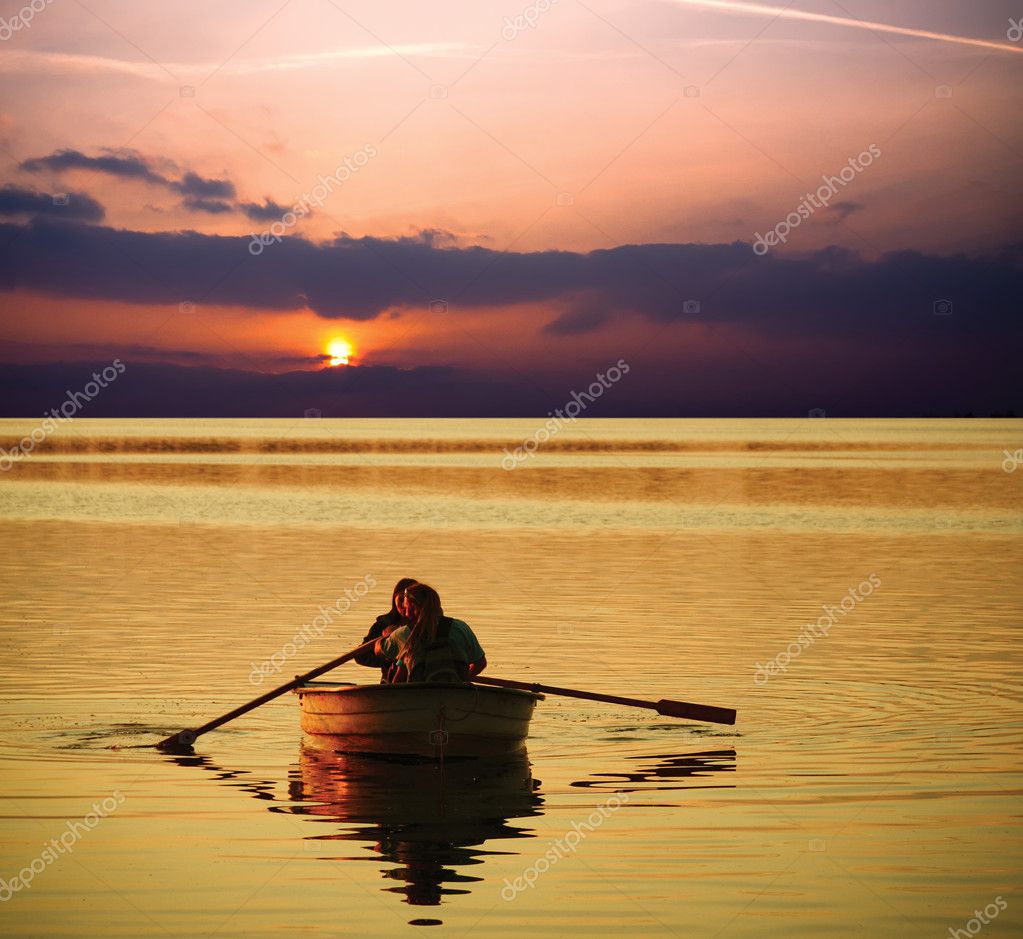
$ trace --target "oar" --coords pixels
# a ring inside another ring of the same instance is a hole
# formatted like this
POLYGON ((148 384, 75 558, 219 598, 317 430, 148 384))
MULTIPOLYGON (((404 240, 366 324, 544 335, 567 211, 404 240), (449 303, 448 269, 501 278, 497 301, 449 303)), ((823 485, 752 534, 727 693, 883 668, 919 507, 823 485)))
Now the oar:
POLYGON ((572 697, 654 710, 661 715, 678 718, 731 725, 736 723, 736 710, 664 699, 655 702, 576 690, 488 677, 475 676, 470 680, 474 682, 547 694, 572 697))
POLYGON ((183 730, 167 738, 155 745, 160 750, 180 750, 190 748, 197 737, 226 723, 241 715, 250 711, 288 691, 354 658, 357 654, 374 646, 377 639, 372 639, 343 655, 300 676, 223 715, 208 722, 197 728, 183 730))

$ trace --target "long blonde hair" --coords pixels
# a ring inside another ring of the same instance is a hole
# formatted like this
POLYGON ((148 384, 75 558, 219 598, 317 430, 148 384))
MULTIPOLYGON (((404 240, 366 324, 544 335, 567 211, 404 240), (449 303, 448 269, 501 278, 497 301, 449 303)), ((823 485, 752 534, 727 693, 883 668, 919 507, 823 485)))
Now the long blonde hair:
POLYGON ((410 629, 408 638, 402 651, 402 655, 407 657, 410 663, 414 663, 429 644, 436 640, 439 623, 443 613, 438 593, 428 585, 421 583, 416 583, 404 591, 411 607, 408 622, 410 629))

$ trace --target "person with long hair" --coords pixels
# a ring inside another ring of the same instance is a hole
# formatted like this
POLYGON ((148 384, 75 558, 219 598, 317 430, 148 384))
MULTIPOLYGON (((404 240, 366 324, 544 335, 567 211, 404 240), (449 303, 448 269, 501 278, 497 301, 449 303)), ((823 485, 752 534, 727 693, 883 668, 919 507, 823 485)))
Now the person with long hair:
MULTIPOLYGON (((405 591, 418 582, 414 578, 405 578, 399 579, 392 592, 392 603, 389 611, 378 616, 362 641, 363 643, 386 636, 399 627, 407 624, 405 591)), ((397 663, 382 657, 376 653, 375 648, 363 651, 355 657, 355 663, 369 667, 377 667, 381 669, 381 682, 386 683, 392 680, 392 672, 396 669, 397 663)))
POLYGON ((381 658, 396 663, 406 682, 465 682, 485 668, 487 663, 484 652, 472 630, 465 622, 445 615, 437 592, 426 584, 416 583, 404 590, 407 624, 398 627, 377 641, 373 652, 381 658))

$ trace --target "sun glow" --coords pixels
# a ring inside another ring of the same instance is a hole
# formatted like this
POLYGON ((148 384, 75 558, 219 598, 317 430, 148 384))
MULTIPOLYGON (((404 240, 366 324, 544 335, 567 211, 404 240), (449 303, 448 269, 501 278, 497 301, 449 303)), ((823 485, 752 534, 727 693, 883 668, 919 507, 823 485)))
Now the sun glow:
POLYGON ((353 352, 352 344, 344 339, 337 338, 332 340, 327 344, 326 353, 331 357, 329 362, 330 366, 348 365, 353 352))

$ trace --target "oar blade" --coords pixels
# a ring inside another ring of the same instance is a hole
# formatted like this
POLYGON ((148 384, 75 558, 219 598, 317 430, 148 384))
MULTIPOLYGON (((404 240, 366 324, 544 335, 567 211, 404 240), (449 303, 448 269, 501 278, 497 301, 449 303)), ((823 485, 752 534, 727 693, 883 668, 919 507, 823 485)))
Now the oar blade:
POLYGON ((732 709, 661 699, 656 703, 656 710, 661 715, 684 719, 723 724, 734 725, 736 721, 736 711, 732 709))
POLYGON ((172 753, 188 753, 193 752, 193 745, 196 739, 196 735, 193 731, 187 730, 183 730, 168 737, 156 744, 155 748, 162 751, 172 753))

